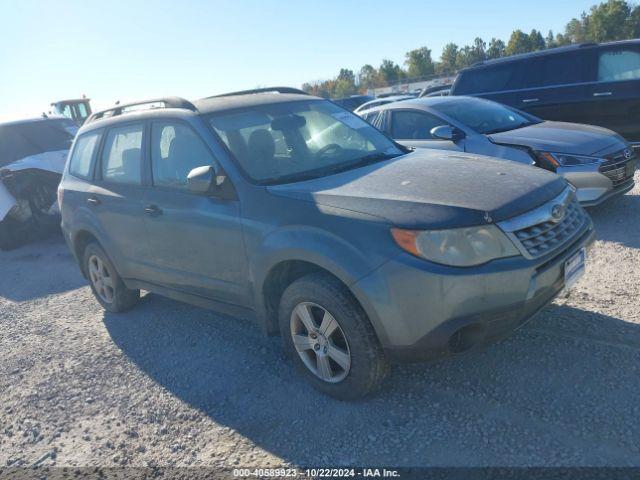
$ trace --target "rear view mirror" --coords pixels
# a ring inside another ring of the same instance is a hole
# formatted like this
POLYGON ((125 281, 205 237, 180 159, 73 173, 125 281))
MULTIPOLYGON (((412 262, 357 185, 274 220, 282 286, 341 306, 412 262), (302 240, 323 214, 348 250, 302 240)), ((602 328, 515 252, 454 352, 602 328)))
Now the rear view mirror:
POLYGON ((442 125, 431 129, 430 133, 433 137, 437 139, 453 141, 454 142, 463 139, 465 136, 464 132, 456 128, 449 125, 442 125))
POLYGON ((189 191, 198 194, 204 194, 212 192, 216 188, 221 186, 225 181, 227 177, 223 174, 219 174, 214 167, 209 165, 210 166, 203 166, 192 169, 189 173, 187 179, 189 191))

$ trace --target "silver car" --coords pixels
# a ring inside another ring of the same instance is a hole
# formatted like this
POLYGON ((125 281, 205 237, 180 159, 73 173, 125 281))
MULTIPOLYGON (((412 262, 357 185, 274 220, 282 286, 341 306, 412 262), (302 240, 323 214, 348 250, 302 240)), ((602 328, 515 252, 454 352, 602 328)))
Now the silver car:
POLYGON ((361 115, 366 120, 406 146, 464 151, 531 164, 560 174, 576 187, 578 199, 583 206, 593 206, 601 203, 613 196, 626 193, 633 188, 636 157, 633 149, 621 136, 610 130, 595 126, 561 122, 545 121, 522 111, 491 101, 473 97, 454 96, 450 97, 423 98, 394 103, 366 111, 361 115))
POLYGON ((411 99, 415 99, 416 97, 412 95, 396 95, 392 96, 384 97, 374 99, 363 104, 354 110, 354 113, 360 114, 373 108, 395 102, 400 101, 411 99))

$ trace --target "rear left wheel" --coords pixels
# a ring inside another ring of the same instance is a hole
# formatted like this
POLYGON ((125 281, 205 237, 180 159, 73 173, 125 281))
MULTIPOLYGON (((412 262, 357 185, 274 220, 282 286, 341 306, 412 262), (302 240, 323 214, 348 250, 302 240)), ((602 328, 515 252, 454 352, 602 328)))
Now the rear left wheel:
POLYGON ((108 311, 114 313, 118 313, 131 309, 138 303, 140 295, 140 291, 127 288, 104 251, 101 246, 94 242, 89 244, 85 249, 84 254, 84 268, 90 282, 91 288, 98 302, 108 311))

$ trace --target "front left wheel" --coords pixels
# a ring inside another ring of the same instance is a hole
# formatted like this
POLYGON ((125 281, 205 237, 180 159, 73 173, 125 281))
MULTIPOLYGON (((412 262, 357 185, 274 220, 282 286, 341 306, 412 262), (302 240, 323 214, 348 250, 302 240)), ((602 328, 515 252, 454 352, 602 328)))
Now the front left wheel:
POLYGON ((389 371, 389 365, 375 333, 363 309, 348 290, 338 279, 323 273, 314 273, 298 279, 285 290, 280 303, 279 314, 280 329, 286 351, 304 377, 317 389, 333 397, 343 400, 354 400, 368 395, 378 389, 389 371))
POLYGON ((95 297, 105 310, 114 313, 118 313, 123 312, 132 308, 138 303, 140 296, 140 290, 128 289, 117 272, 106 254, 100 245, 94 242, 89 244, 85 249, 84 254, 84 268, 90 282, 91 288, 95 297))

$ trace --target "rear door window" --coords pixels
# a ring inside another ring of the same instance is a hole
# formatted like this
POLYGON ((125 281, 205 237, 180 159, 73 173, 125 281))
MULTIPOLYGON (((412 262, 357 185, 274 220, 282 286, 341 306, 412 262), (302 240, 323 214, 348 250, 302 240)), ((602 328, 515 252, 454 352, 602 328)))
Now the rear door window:
POLYGON ((595 80, 592 67, 593 61, 592 50, 588 49, 577 50, 564 53, 540 56, 534 59, 531 63, 531 74, 525 83, 527 87, 543 87, 561 85, 567 85, 590 82, 595 80))
POLYGON ((526 72, 526 65, 520 61, 504 64, 469 70, 460 74, 460 76, 456 84, 455 93, 457 95, 471 93, 488 93, 522 88, 526 72))
POLYGON ((69 163, 69 173, 76 177, 84 179, 89 179, 92 175, 93 158, 95 149, 98 143, 100 136, 100 132, 94 132, 80 136, 76 141, 69 163))
POLYGON ((629 49, 617 49, 615 50, 603 51, 599 53, 598 62, 598 81, 619 81, 640 79, 640 51, 629 49))
POLYGON ((401 110, 392 112, 391 135, 394 139, 405 140, 403 139, 426 140, 431 140, 435 138, 430 133, 433 128, 439 126, 446 125, 446 122, 435 116, 422 112, 407 110, 401 110))
POLYGON ((102 176, 103 180, 114 183, 139 185, 141 182, 141 170, 143 123, 138 124, 127 125, 110 129, 107 134, 102 155, 102 176))

